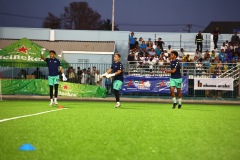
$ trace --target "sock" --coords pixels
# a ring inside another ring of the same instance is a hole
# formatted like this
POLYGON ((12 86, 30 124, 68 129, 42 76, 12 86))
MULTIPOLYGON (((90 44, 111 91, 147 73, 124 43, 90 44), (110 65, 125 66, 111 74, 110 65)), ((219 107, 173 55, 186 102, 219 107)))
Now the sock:
POLYGON ((181 105, 182 103, 182 98, 179 98, 178 100, 178 104, 181 105))
POLYGON ((50 99, 50 102, 53 103, 53 99, 50 99))
POLYGON ((172 99, 174 104, 175 102, 176 104, 176 97, 173 97, 172 99))
POLYGON ((58 101, 57 100, 57 98, 54 98, 54 102, 58 101))
POLYGON ((120 105, 120 102, 117 102, 117 105, 120 105))

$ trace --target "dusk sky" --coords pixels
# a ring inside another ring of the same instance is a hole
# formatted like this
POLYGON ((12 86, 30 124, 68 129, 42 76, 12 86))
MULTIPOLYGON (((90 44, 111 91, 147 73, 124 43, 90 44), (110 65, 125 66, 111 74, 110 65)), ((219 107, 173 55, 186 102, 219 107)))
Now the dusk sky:
MULTIPOLYGON (((212 21, 240 21, 240 13, 239 9, 240 5, 240 0, 223 1, 217 0, 165 0, 115 0, 115 22, 121 31, 148 32, 187 32, 186 24, 191 24, 192 26, 191 32, 196 32, 203 29, 212 21)), ((59 17, 64 11, 64 7, 69 5, 72 2, 80 2, 76 0, 0 0, 0 27, 26 27, 41 28, 43 20, 48 14, 50 12, 59 17)), ((85 0, 93 10, 97 11, 102 17, 102 19, 112 19, 112 0, 85 0)))

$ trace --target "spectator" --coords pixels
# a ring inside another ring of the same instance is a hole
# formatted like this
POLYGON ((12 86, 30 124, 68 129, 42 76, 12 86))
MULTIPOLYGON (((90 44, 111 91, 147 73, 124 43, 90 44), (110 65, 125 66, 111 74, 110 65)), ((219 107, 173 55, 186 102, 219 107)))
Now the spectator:
POLYGON ((135 47, 135 41, 134 36, 134 32, 131 32, 131 34, 129 38, 130 45, 130 49, 134 49, 135 47))
POLYGON ((128 56, 127 60, 129 63, 130 64, 134 64, 135 63, 134 60, 134 56, 133 52, 130 52, 128 56))
POLYGON ((112 94, 112 85, 111 78, 106 78, 105 81, 105 86, 107 90, 107 95, 112 94))
POLYGON ((18 74, 18 78, 21 79, 26 79, 27 74, 26 70, 23 69, 22 68, 18 74))
POLYGON ((214 49, 218 48, 217 43, 218 43, 218 39, 220 32, 219 27, 216 27, 213 31, 212 33, 213 37, 214 45, 214 49))
POLYGON ((144 42, 146 41, 142 41, 142 44, 140 46, 141 49, 146 49, 147 47, 146 43, 144 42))
POLYGON ((79 68, 81 67, 77 67, 77 75, 78 83, 82 84, 81 83, 82 79, 82 75, 83 71, 79 68))
POLYGON ((183 61, 182 60, 185 55, 184 54, 184 49, 182 47, 178 55, 178 57, 179 61, 183 61))
POLYGON ((225 53, 225 49, 226 51, 228 44, 227 46, 225 42, 224 41, 221 47, 221 49, 223 49, 225 53))
POLYGON ((158 57, 160 57, 161 53, 160 45, 159 47, 158 45, 155 49, 155 52, 158 57))
POLYGON ((137 37, 134 37, 135 44, 135 48, 137 48, 139 46, 139 42, 137 41, 137 37))
POLYGON ((198 58, 202 63, 202 53, 200 52, 199 51, 197 48, 194 56, 198 57, 198 58))
POLYGON ((169 56, 173 50, 172 51, 171 45, 168 45, 168 49, 167 50, 169 56))
POLYGON ((153 41, 152 43, 151 38, 148 38, 148 41, 146 43, 148 47, 152 47, 153 45, 153 41))
POLYGON ((202 47, 203 35, 202 35, 201 31, 199 31, 195 38, 195 44, 197 44, 197 50, 199 50, 202 54, 202 47))
POLYGON ((68 75, 68 82, 70 82, 74 83, 76 79, 76 77, 73 67, 70 67, 68 75))
POLYGON ((212 50, 212 52, 210 56, 210 60, 213 61, 215 58, 216 57, 215 50, 212 50))
POLYGON ((160 48, 163 53, 163 45, 165 44, 162 40, 161 38, 158 38, 157 44, 160 48))
POLYGON ((95 82, 95 75, 97 71, 96 68, 96 66, 93 66, 91 74, 91 80, 90 84, 95 85, 96 85, 95 82))
POLYGON ((151 56, 155 56, 156 53, 155 52, 154 48, 151 48, 150 52, 149 50, 149 55, 151 56))
POLYGON ((140 46, 142 44, 143 40, 143 39, 144 38, 140 37, 138 42, 140 46))
POLYGON ((226 58, 226 53, 225 55, 224 49, 221 49, 220 53, 218 55, 219 59, 223 62, 225 62, 226 58))
POLYGON ((92 82, 91 71, 89 70, 87 70, 86 79, 86 84, 91 85, 93 84, 90 82, 92 82))
POLYGON ((101 81, 100 76, 100 71, 98 70, 96 70, 94 77, 94 84, 100 86, 101 81))
POLYGON ((238 44, 240 40, 238 35, 237 34, 239 33, 235 32, 234 33, 234 34, 231 38, 231 42, 233 46, 236 42, 238 44))
POLYGON ((84 68, 82 74, 82 78, 81 82, 82 84, 86 84, 86 75, 87 77, 86 72, 87 72, 86 68, 84 68))
POLYGON ((38 66, 36 69, 37 70, 33 72, 32 75, 35 75, 35 79, 41 79, 43 76, 42 72, 40 70, 38 66))
POLYGON ((211 62, 211 59, 210 54, 208 50, 206 50, 206 53, 204 55, 204 60, 208 57, 210 60, 211 62))

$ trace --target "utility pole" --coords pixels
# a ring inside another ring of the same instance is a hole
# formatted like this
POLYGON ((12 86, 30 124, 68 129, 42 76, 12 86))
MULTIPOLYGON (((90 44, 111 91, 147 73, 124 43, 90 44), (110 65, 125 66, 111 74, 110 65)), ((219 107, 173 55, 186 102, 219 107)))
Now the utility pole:
POLYGON ((112 31, 114 31, 114 10, 115 0, 112 0, 112 31))
POLYGON ((188 32, 189 34, 192 27, 192 24, 189 24, 187 26, 188 28, 188 32))

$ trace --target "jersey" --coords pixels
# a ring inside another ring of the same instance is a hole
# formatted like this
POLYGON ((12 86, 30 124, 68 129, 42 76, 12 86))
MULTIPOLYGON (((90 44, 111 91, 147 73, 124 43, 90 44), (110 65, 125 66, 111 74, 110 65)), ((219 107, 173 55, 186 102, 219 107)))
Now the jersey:
POLYGON ((174 61, 170 61, 170 64, 171 70, 175 68, 176 68, 176 72, 175 73, 171 73, 171 78, 178 79, 178 78, 182 78, 180 70, 181 67, 179 62, 177 59, 174 61))
POLYGON ((56 58, 50 59, 52 58, 46 58, 46 60, 45 60, 47 63, 49 71, 49 76, 55 76, 59 75, 59 71, 58 70, 59 66, 62 66, 61 62, 57 59, 56 58))
MULTIPOLYGON (((119 70, 121 70, 122 72, 123 68, 122 63, 120 62, 114 62, 111 67, 112 71, 112 73, 114 73, 118 71, 119 70)), ((121 72, 120 74, 116 75, 115 74, 114 81, 117 80, 123 81, 123 73, 121 72)))

